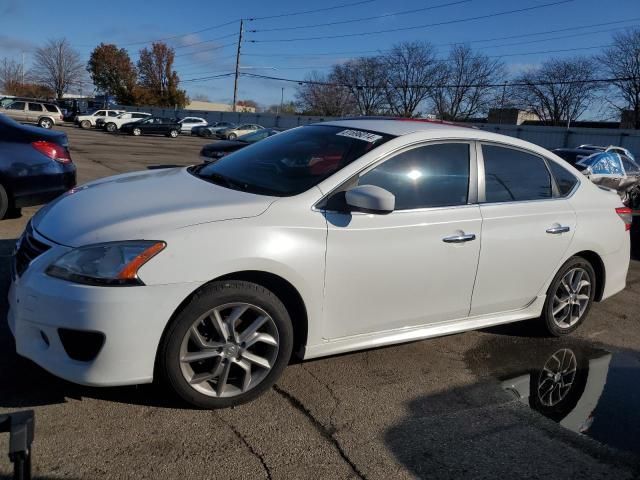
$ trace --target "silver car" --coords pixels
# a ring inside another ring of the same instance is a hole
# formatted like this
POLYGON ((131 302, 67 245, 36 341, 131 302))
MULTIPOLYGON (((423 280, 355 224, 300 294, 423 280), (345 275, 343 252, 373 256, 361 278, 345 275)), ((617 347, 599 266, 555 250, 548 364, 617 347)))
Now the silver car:
POLYGON ((52 128, 57 122, 62 122, 63 116, 61 111, 57 105, 51 103, 47 103, 27 101, 14 101, 5 107, 0 109, 2 113, 21 123, 33 123, 38 125, 43 128, 48 129, 52 128))

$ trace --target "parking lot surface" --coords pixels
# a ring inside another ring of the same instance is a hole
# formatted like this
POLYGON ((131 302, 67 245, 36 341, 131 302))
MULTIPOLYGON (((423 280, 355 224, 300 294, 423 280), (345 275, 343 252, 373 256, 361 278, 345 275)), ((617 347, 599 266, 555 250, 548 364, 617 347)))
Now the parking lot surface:
MULTIPOLYGON (((0 222, 0 413, 32 408, 36 411, 35 477, 43 479, 192 478, 241 479, 540 478, 637 478, 640 473, 640 307, 640 262, 632 261, 626 290, 593 308, 587 322, 569 339, 540 338, 534 321, 290 365, 276 386, 256 401, 231 410, 201 411, 188 408, 155 386, 98 389, 81 387, 59 380, 30 362, 17 356, 6 324, 6 295, 12 246, 36 208, 24 209, 22 217, 0 222), (570 413, 549 411, 545 417, 530 407, 531 399, 520 398, 526 391, 533 395, 536 376, 558 351, 575 353, 582 384, 569 403, 570 413)), ((68 135, 80 183, 113 174, 162 165, 186 165, 197 163, 200 147, 211 140, 187 137, 124 137, 63 126, 68 135)), ((6 459, 7 437, 0 437, 0 478, 9 477, 10 465, 6 459)))

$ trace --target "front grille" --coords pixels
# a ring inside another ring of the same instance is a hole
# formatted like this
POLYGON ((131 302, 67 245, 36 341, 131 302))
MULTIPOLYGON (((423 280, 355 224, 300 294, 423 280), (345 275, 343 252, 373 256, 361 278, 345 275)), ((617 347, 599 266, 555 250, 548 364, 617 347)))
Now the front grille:
POLYGON ((34 237, 32 228, 29 222, 21 238, 15 254, 15 267, 17 275, 21 276, 33 260, 51 248, 50 246, 39 241, 34 237))

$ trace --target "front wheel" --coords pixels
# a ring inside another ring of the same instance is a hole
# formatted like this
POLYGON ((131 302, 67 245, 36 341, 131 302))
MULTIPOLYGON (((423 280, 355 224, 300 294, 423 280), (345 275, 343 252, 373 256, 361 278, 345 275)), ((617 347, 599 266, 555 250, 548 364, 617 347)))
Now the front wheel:
POLYGON ((91 122, 88 120, 84 120, 80 123, 80 127, 84 129, 89 129, 91 126, 91 122))
POLYGON ((172 130, 169 132, 169 136, 172 138, 176 138, 178 135, 178 131, 176 130, 172 130))
POLYGON ((593 267, 589 261, 580 257, 572 257, 561 267, 548 289, 542 317, 547 332, 553 336, 560 336, 568 334, 577 329, 587 316, 593 303, 596 290, 596 276, 593 267))
POLYGON ((235 140, 237 137, 238 136, 234 133, 230 133, 227 138, 229 139, 227 140, 235 140))
POLYGON ((53 125, 53 121, 49 118, 43 118, 39 120, 38 125, 42 128, 47 129, 51 129, 53 125))
POLYGON ((140 136, 142 132, 141 129, 136 127, 137 128, 133 128, 132 133, 135 136, 140 136))
POLYGON ((202 408, 223 408, 237 405, 252 400, 272 386, 281 375, 291 356, 293 341, 293 329, 288 312, 276 295, 260 285, 242 281, 213 282, 199 292, 174 319, 165 333, 159 349, 158 366, 160 375, 173 391, 190 404, 202 408))

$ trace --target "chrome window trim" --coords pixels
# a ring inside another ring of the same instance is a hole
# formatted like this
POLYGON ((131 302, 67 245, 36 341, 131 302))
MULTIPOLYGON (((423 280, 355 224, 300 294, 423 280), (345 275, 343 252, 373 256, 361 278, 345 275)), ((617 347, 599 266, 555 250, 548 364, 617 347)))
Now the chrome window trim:
MULTIPOLYGON (((324 209, 317 206, 323 202, 340 190, 346 185, 381 164, 395 156, 413 149, 431 145, 454 143, 464 143, 469 145, 469 180, 468 187, 467 204, 435 207, 424 207, 409 209, 395 210, 391 213, 427 211, 438 209, 445 209, 465 207, 477 205, 477 181, 471 184, 474 178, 477 180, 478 176, 477 155, 476 141, 472 139, 463 139, 457 138, 443 139, 442 138, 435 140, 418 140, 409 144, 399 147, 378 157, 331 190, 314 203, 310 210, 314 211, 328 213, 344 213, 346 212, 324 209), (473 193, 475 202, 471 202, 473 193)), ((359 214, 370 215, 369 213, 361 212, 348 212, 351 214, 359 214)))

